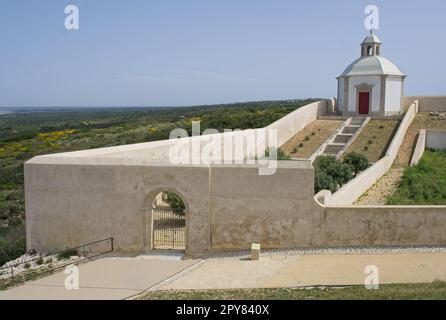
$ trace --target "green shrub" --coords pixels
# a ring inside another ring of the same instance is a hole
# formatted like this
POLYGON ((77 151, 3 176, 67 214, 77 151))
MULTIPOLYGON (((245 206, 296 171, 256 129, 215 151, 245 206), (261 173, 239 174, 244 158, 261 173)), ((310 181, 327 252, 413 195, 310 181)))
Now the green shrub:
POLYGON ((64 251, 59 253, 57 256, 57 259, 60 260, 64 260, 68 259, 72 256, 76 256, 77 254, 77 250, 75 249, 68 249, 64 251))
POLYGON ((396 191, 388 199, 387 204, 392 205, 446 205, 446 151, 434 151, 426 150, 418 165, 416 166, 407 168, 404 173, 402 180, 396 191))
POLYGON ((342 162, 338 160, 333 156, 319 156, 314 163, 315 171, 315 179, 317 182, 317 184, 315 180, 315 192, 317 193, 325 188, 319 189, 323 186, 328 186, 327 190, 334 191, 339 187, 341 187, 350 180, 353 176, 354 171, 351 165, 342 162), (327 176, 331 177, 331 181, 327 176), (331 184, 334 183, 334 186, 331 184))
POLYGON ((270 157, 270 153, 276 153, 276 160, 281 161, 286 161, 291 160, 291 157, 285 153, 282 149, 278 148, 279 149, 273 148, 269 148, 265 150, 265 157, 268 158, 270 157))
POLYGON ((296 146, 293 150, 293 153, 297 153, 298 152, 298 148, 296 146))
POLYGON ((360 172, 366 170, 369 166, 369 161, 367 157, 368 156, 354 152, 347 154, 344 159, 343 162, 351 166, 353 169, 355 176, 360 172))
POLYGON ((29 263, 25 263, 24 265, 24 269, 30 269, 31 268, 31 264, 29 263))
POLYGON ((170 206, 172 210, 179 214, 184 214, 185 209, 185 205, 181 198, 175 193, 173 192, 166 192, 167 196, 166 198, 166 202, 169 203, 170 206))
POLYGON ((19 257, 25 253, 26 249, 24 230, 23 224, 19 224, 17 225, 8 227, 5 231, 0 230, 0 266, 7 262, 15 259, 19 257))
POLYGON ((337 184, 335 180, 329 175, 324 171, 316 168, 315 173, 315 184, 314 189, 315 187, 315 193, 317 193, 322 190, 330 190, 333 194, 337 189, 337 184))
POLYGON ((37 259, 35 263, 40 266, 40 265, 44 264, 44 259, 41 257, 37 259))

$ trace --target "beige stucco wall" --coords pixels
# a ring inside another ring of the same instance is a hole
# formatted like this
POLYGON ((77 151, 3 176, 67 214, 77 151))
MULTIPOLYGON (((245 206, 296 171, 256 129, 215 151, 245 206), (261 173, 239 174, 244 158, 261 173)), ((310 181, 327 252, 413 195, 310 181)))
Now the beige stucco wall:
POLYGON ((26 213, 27 248, 45 252, 71 247, 109 237, 114 237, 116 250, 126 252, 141 252, 151 247, 150 227, 151 215, 151 204, 157 193, 163 190, 175 190, 186 202, 188 228, 193 227, 193 232, 189 232, 187 240, 191 253, 207 252, 209 235, 208 211, 209 205, 209 167, 196 167, 192 168, 177 166, 173 167, 166 164, 152 165, 137 162, 125 164, 109 159, 99 161, 95 159, 86 159, 82 162, 77 159, 68 159, 57 164, 47 164, 44 159, 35 158, 25 165, 26 213))
POLYGON ((426 148, 437 150, 445 150, 446 148, 446 131, 434 130, 427 130, 426 133, 426 148))
MULTIPOLYGON (((127 146, 35 157, 25 164, 25 184, 27 248, 45 252, 71 247, 108 237, 114 237, 117 253, 139 253, 151 250, 151 203, 158 192, 168 190, 176 192, 186 203, 186 252, 190 257, 218 251, 249 249, 251 242, 259 242, 265 248, 412 245, 435 245, 446 244, 446 207, 357 207, 347 206, 369 185, 384 173, 395 157, 406 131, 417 111, 415 102, 406 115, 385 157, 337 194, 322 192, 313 199, 314 171, 309 161, 278 162, 278 171, 273 175, 265 176, 259 175, 259 165, 172 165, 164 159, 145 158, 144 145, 127 146), (342 206, 334 206, 333 196, 342 206), (130 158, 129 152, 136 152, 130 158)), ((304 125, 297 123, 303 115, 297 113, 274 124, 286 138, 304 125)), ((309 108, 312 114, 303 120, 309 123, 315 115, 326 107, 321 103, 309 108)), ((152 143, 149 147, 165 149, 169 142, 152 143)))
POLYGON ((250 169, 213 168, 211 178, 212 183, 211 200, 211 242, 213 251, 248 249, 253 242, 262 244, 262 248, 282 248, 311 246, 313 231, 313 213, 318 210, 313 198, 314 173, 309 161, 299 168, 292 169, 293 162, 285 162, 289 169, 280 169, 274 176, 266 177, 257 177, 255 170, 250 169))
POLYGON ((403 98, 403 104, 406 108, 411 105, 415 101, 419 100, 419 112, 446 112, 446 96, 408 96, 403 98))
POLYGON ((317 246, 325 247, 352 246, 395 246, 418 245, 441 245, 446 243, 446 206, 440 206, 425 207, 407 206, 356 207, 355 207, 354 206, 344 207, 324 207, 323 213, 318 220, 319 232, 315 234, 317 246))
POLYGON ((290 220, 294 221, 293 225, 302 224, 310 206, 315 204, 312 198, 313 170, 309 161, 279 162, 276 174, 269 176, 260 176, 258 166, 172 166, 167 163, 151 163, 135 160, 122 164, 120 159, 106 158, 52 158, 57 164, 47 162, 45 158, 37 157, 25 164, 27 248, 45 252, 63 249, 109 237, 114 237, 117 252, 134 253, 151 251, 151 205, 158 191, 169 190, 176 192, 186 202, 187 255, 196 256, 213 251, 247 248, 252 240, 260 239, 266 248, 295 243, 280 228, 290 231, 290 220), (301 212, 301 217, 295 217, 295 212, 301 212))

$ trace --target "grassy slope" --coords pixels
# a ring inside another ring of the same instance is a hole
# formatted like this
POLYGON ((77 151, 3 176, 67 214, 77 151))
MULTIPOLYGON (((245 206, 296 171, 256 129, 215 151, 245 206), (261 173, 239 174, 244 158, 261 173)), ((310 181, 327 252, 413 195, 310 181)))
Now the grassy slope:
POLYGON ((446 205, 446 151, 433 151, 427 150, 424 154, 418 165, 414 167, 410 167, 405 170, 402 180, 396 191, 389 197, 388 204, 393 205, 446 205))
POLYGON ((221 131, 225 129, 243 129, 263 127, 277 120, 301 106, 309 103, 314 100, 296 100, 292 101, 272 101, 241 103, 226 105, 189 107, 185 108, 151 108, 71 109, 56 112, 52 110, 30 113, 14 113, 0 116, 0 265, 22 254, 25 249, 24 224, 23 163, 34 156, 45 154, 127 144, 167 139, 171 130, 175 128, 182 128, 191 132, 191 122, 201 120, 201 129, 212 128, 221 131))
POLYGON ((420 284, 381 285, 378 290, 368 290, 363 286, 336 288, 296 289, 248 289, 226 290, 200 290, 178 291, 156 291, 148 293, 141 299, 185 300, 189 299, 206 300, 220 299, 225 300, 325 300, 345 300, 358 299, 363 300, 370 299, 387 300, 410 299, 431 299, 442 300, 446 299, 446 283, 442 282, 433 282, 435 283, 420 284))

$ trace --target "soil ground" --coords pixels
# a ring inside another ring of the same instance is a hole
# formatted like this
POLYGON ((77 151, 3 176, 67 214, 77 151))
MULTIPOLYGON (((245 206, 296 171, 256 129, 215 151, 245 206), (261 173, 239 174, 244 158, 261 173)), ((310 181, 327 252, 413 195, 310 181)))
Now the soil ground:
POLYGON ((402 178, 405 169, 410 165, 410 161, 415 147, 419 132, 422 129, 427 129, 446 130, 446 120, 434 117, 433 117, 428 113, 418 113, 408 130, 406 134, 395 161, 389 172, 380 179, 354 204, 359 205, 386 205, 388 197, 396 190, 402 178))
POLYGON ((316 120, 309 125, 284 144, 281 148, 285 153, 293 158, 298 158, 307 159, 340 127, 343 122, 342 120, 316 120))
POLYGON ((385 155, 386 151, 392 140, 392 139, 398 128, 400 121, 396 120, 371 120, 361 132, 354 142, 350 146, 344 154, 347 154, 353 152, 361 153, 367 156, 370 162, 373 163, 379 160, 385 155))

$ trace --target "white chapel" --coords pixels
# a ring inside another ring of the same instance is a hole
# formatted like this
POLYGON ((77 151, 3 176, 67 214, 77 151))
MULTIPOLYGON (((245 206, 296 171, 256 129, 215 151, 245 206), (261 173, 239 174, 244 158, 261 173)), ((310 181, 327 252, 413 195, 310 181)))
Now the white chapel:
POLYGON ((338 78, 338 92, 337 107, 338 113, 348 116, 388 116, 397 115, 403 112, 402 107, 402 101, 404 93, 404 82, 406 75, 401 72, 392 62, 381 55, 381 42, 377 36, 371 31, 361 44, 361 57, 349 65, 345 70, 338 78))

